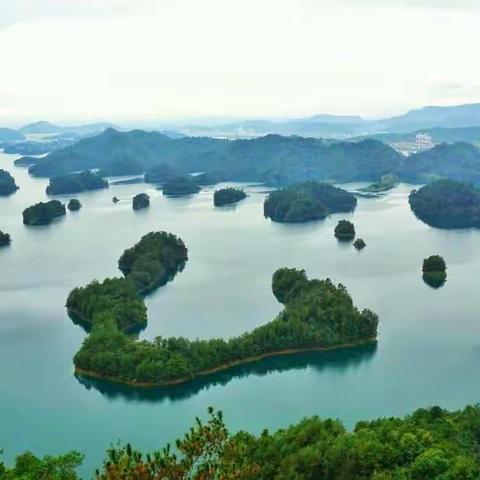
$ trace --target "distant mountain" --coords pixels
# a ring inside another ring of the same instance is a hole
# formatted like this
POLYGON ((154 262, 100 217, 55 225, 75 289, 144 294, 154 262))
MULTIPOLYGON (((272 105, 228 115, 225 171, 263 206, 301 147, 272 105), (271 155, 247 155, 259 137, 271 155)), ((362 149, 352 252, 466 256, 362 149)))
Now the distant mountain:
POLYGON ((0 142, 12 142, 25 140, 25 136, 21 133, 19 131, 7 128, 0 128, 0 142))
POLYGON ((480 126, 480 103, 451 106, 429 106, 418 109, 412 110, 403 115, 389 118, 373 123, 376 129, 392 132, 410 132, 421 129, 440 127, 449 128, 471 127, 480 126))
POLYGON ((99 133, 109 128, 115 127, 113 124, 107 123, 98 123, 75 126, 61 126, 53 124, 47 121, 39 121, 24 126, 19 131, 24 134, 75 134, 81 136, 99 133))

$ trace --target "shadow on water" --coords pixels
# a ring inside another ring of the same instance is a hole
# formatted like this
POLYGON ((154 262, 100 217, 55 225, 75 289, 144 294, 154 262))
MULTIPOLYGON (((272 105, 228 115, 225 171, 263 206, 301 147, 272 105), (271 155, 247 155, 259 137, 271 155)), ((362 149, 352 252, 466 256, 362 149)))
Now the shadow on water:
POLYGON ((377 343, 375 342, 355 347, 346 348, 332 351, 316 351, 272 357, 240 366, 234 367, 224 371, 211 374, 207 376, 195 379, 187 383, 173 386, 149 388, 134 388, 107 381, 86 378, 76 375, 77 380, 87 389, 95 389, 109 398, 122 398, 132 401, 156 402, 165 400, 176 401, 186 399, 210 387, 227 385, 231 380, 245 378, 251 375, 264 376, 272 373, 311 368, 318 372, 328 369, 332 369, 339 373, 347 369, 369 361, 374 357, 377 349, 377 343))

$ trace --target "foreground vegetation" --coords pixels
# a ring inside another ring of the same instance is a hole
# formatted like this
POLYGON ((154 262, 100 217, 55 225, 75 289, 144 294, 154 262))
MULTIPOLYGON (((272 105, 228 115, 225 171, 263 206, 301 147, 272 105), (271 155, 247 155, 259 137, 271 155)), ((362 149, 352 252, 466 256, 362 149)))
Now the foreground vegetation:
POLYGON ((357 200, 354 195, 342 189, 326 183, 310 181, 296 184, 290 186, 273 192, 269 194, 264 203, 264 216, 278 222, 285 222, 289 223, 310 221, 324 218, 331 213, 344 212, 348 212, 354 210, 357 204, 357 200))
POLYGON ((0 196, 7 196, 15 192, 19 188, 16 184, 14 179, 10 173, 6 170, 0 169, 0 196))
MULTIPOLYGON (((198 419, 187 434, 175 442, 176 452, 168 445, 164 449, 147 454, 137 451, 130 444, 109 448, 103 465, 95 474, 95 480, 219 480, 270 480, 274 479, 321 480, 477 480, 480 474, 479 448, 480 428, 480 406, 468 406, 463 410, 449 412, 437 407, 421 409, 403 418, 387 418, 358 422, 352 432, 346 430, 340 421, 315 417, 305 418, 297 423, 275 432, 264 431, 258 436, 243 431, 233 434, 228 431, 221 413, 209 409, 209 418, 205 423, 198 419)), ((7 480, 76 480, 75 468, 83 459, 77 451, 63 456, 39 459, 30 453, 20 455, 11 469, 0 462, 0 478, 7 480)))
POLYGON ((46 193, 50 195, 75 193, 97 189, 108 188, 108 182, 102 178, 102 176, 89 170, 77 173, 73 173, 56 177, 50 178, 49 184, 46 188, 46 193))
POLYGON ((52 200, 47 202, 40 202, 27 208, 23 212, 23 223, 27 225, 45 225, 51 223, 55 218, 66 215, 66 210, 64 205, 59 200, 52 200))
POLYGON ((449 180, 438 180, 411 192, 409 198, 410 207, 417 217, 429 225, 440 228, 464 228, 473 227, 480 228, 480 190, 468 184, 449 180))
MULTIPOLYGON (((157 337, 153 342, 139 341, 133 336, 125 334, 133 324, 141 325, 145 320, 145 312, 141 308, 141 297, 132 293, 118 295, 114 290, 105 292, 108 286, 95 282, 86 288, 74 290, 67 301, 68 310, 82 317, 91 317, 91 332, 74 358, 77 373, 89 376, 108 379, 134 386, 162 385, 186 381, 200 375, 272 355, 310 349, 327 349, 372 341, 376 338, 378 319, 374 313, 368 310, 359 311, 354 306, 351 298, 343 285, 336 286, 329 280, 308 280, 304 271, 284 268, 277 271, 273 276, 272 289, 275 297, 286 306, 276 319, 241 336, 228 339, 196 340, 192 341, 185 338, 167 338, 157 337)), ((142 250, 147 248, 154 238, 124 253, 119 264, 127 279, 115 279, 123 285, 134 285, 138 292, 149 291, 157 285, 156 276, 148 275, 146 268, 154 259, 148 261, 142 250), (141 273, 146 273, 150 281, 145 284, 141 273)), ((172 249, 172 258, 178 258, 176 250, 172 249)))

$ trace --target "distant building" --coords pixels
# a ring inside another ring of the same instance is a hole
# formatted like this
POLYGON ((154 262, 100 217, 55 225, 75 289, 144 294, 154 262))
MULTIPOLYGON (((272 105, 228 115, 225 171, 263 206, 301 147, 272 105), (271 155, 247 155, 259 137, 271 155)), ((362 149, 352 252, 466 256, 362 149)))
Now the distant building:
POLYGON ((426 133, 420 133, 416 135, 416 137, 415 146, 417 151, 429 149, 433 148, 434 144, 430 135, 426 133))

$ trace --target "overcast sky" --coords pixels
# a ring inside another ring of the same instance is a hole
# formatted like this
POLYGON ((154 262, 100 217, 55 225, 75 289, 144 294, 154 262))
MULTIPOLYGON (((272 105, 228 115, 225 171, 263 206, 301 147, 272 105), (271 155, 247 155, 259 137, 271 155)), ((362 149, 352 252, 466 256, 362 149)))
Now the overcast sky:
POLYGON ((385 116, 428 104, 445 105, 480 101, 480 1, 444 0, 69 0, 1 0, 0 5, 0 126, 42 119, 69 123, 96 120, 119 122, 181 120, 198 117, 284 117, 325 113, 385 116))

